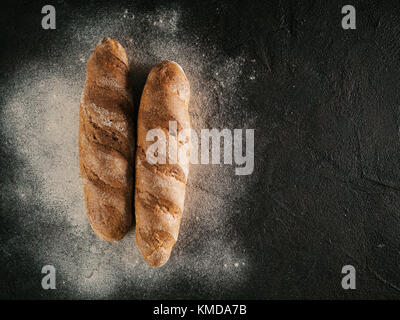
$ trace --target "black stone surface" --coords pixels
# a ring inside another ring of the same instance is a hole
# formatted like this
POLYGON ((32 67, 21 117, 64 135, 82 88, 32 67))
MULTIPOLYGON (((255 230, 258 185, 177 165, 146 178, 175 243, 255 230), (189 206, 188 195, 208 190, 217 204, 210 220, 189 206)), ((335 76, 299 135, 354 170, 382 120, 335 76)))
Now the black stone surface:
MULTIPOLYGON (((49 43, 60 53, 68 41, 66 26, 78 15, 84 20, 97 8, 132 7, 137 11, 150 12, 161 5, 180 6, 184 12, 179 23, 186 32, 198 35, 207 45, 217 45, 226 56, 235 55, 238 50, 243 50, 247 56, 256 58, 257 77, 250 87, 248 78, 242 78, 241 88, 248 99, 232 120, 236 124, 248 112, 256 115, 255 170, 251 178, 253 182, 241 199, 232 199, 230 220, 230 236, 249 257, 245 280, 235 288, 208 288, 195 274, 191 277, 172 269, 162 276, 169 280, 169 286, 146 290, 126 280, 108 298, 213 298, 290 299, 313 298, 321 299, 400 298, 400 182, 399 159, 400 89, 400 3, 396 1, 317 1, 191 1, 178 4, 152 1, 109 3, 54 1, 57 11, 57 31, 45 32, 40 25, 42 4, 24 1, 1 4, 0 17, 0 84, 3 91, 13 91, 14 85, 8 80, 19 64, 53 55, 45 44, 49 43), (350 3, 357 9, 357 30, 341 29, 341 7, 350 3), (349 263, 357 269, 357 290, 341 289, 341 268, 349 263)), ((22 228, 20 219, 30 219, 29 213, 42 209, 40 200, 30 205, 20 203, 12 183, 26 165, 3 135, 0 140, 0 169, 1 185, 0 244, 0 298, 56 299, 80 297, 72 283, 53 291, 44 291, 40 286, 42 262, 25 252, 25 247, 41 241, 52 241, 68 229, 33 217, 28 229, 22 228)), ((195 255, 202 238, 184 248, 195 255)), ((27 175, 26 181, 35 193, 37 178, 27 175)), ((145 72, 137 82, 143 85, 145 72)), ((0 103, 3 109, 5 102, 1 95, 0 103)))

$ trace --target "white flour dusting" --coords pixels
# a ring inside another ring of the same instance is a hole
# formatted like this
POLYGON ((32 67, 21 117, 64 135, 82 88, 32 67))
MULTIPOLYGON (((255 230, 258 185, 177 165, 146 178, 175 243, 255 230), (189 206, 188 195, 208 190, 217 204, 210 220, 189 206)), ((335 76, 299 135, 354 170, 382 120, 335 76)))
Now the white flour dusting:
POLYGON ((53 55, 51 61, 29 61, 19 65, 14 75, 15 88, 4 96, 5 104, 1 116, 6 136, 15 149, 16 154, 27 163, 26 172, 22 171, 18 179, 14 182, 15 192, 21 201, 30 202, 40 201, 45 209, 36 209, 31 219, 40 219, 61 228, 52 239, 47 239, 46 230, 40 230, 46 240, 31 244, 29 255, 33 256, 36 261, 56 265, 60 279, 59 289, 68 289, 72 297, 83 298, 110 298, 118 296, 120 288, 129 285, 136 290, 135 294, 145 298, 157 298, 157 288, 171 285, 172 274, 178 274, 186 281, 200 281, 204 289, 198 295, 207 295, 207 290, 217 295, 221 287, 234 289, 246 280, 247 256, 238 243, 229 238, 233 201, 246 195, 246 188, 234 174, 234 166, 191 165, 184 214, 179 238, 170 260, 162 269, 154 270, 147 266, 137 250, 134 227, 120 243, 108 243, 96 238, 90 228, 85 212, 83 194, 78 165, 78 116, 80 99, 85 79, 86 62, 92 50, 101 37, 108 36, 120 42, 126 49, 133 71, 148 72, 151 66, 161 60, 167 59, 175 61, 183 67, 191 84, 192 97, 190 107, 192 125, 197 132, 202 128, 236 128, 237 123, 232 120, 241 112, 241 89, 238 84, 244 68, 251 63, 242 56, 226 57, 215 47, 205 46, 196 34, 188 35, 181 30, 180 19, 183 10, 178 7, 173 9, 159 8, 152 13, 144 13, 120 7, 113 12, 101 10, 94 12, 91 18, 78 17, 67 26, 70 37, 69 46, 53 55), (34 175, 37 189, 34 193, 30 184, 26 184, 27 177, 34 175), (211 63, 218 56, 220 68, 212 68, 211 63))

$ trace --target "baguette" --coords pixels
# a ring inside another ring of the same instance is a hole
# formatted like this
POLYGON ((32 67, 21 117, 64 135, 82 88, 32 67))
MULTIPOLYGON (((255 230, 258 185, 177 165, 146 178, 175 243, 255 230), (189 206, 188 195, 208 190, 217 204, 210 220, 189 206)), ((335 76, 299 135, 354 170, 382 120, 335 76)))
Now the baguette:
MULTIPOLYGON (((162 164, 158 163, 152 164, 146 157, 149 146, 155 142, 145 140, 149 130, 157 128, 164 131, 167 141, 178 137, 182 129, 190 129, 190 120, 188 110, 188 106, 190 95, 190 88, 189 83, 181 67, 173 61, 163 61, 153 67, 148 76, 141 98, 138 117, 136 163, 135 209, 136 223, 136 239, 139 250, 148 264, 152 267, 159 267, 166 263, 177 240, 184 206, 185 192, 189 166, 190 149, 184 154, 186 158, 184 162, 162 164), (169 127, 169 121, 176 121, 178 135, 174 137, 168 135, 169 127)), ((190 144, 190 137, 186 137, 185 141, 176 141, 181 148, 190 144)))
POLYGON ((132 223, 133 170, 134 152, 134 141, 132 115, 133 109, 132 99, 128 85, 128 60, 124 48, 116 41, 109 38, 102 38, 90 56, 87 66, 86 82, 83 91, 80 108, 79 133, 79 163, 83 186, 87 215, 93 231, 102 239, 108 241, 118 241, 125 235, 132 223))

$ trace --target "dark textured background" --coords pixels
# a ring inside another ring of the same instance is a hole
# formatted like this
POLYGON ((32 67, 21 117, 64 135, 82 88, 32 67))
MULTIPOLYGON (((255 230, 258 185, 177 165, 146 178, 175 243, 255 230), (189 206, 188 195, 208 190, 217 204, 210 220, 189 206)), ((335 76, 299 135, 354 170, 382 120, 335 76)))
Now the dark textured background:
MULTIPOLYGON (((231 227, 229 236, 238 243, 238 250, 245 250, 249 259, 244 280, 235 288, 216 287, 210 288, 199 279, 172 271, 165 275, 171 285, 146 290, 146 284, 137 287, 127 280, 107 298, 251 298, 255 299, 292 298, 398 298, 400 294, 400 176, 399 163, 400 5, 398 1, 270 1, 192 1, 179 4, 184 14, 179 23, 186 33, 197 34, 206 45, 217 45, 225 56, 234 55, 239 50, 256 59, 257 76, 252 86, 244 76, 240 86, 247 98, 236 118, 250 112, 256 116, 255 170, 251 178, 253 182, 245 191, 245 196, 232 202, 230 218, 227 222, 231 227), (341 25, 341 7, 346 4, 355 5, 357 12, 357 30, 342 30, 341 25), (346 291, 341 288, 341 267, 347 264, 355 265, 357 272, 357 289, 346 291)), ((44 240, 53 242, 63 231, 63 227, 42 221, 22 229, 20 219, 30 219, 30 212, 42 209, 40 201, 30 205, 20 203, 18 197, 13 195, 13 183, 24 165, 3 136, 0 141, 1 187, 0 244, 0 298, 80 298, 72 283, 53 291, 43 291, 40 286, 42 262, 25 253, 24 246, 44 240), (18 234, 20 241, 13 240, 18 234)), ((99 5, 106 8, 115 4, 78 3, 54 1, 57 11, 57 31, 45 32, 40 26, 42 3, 22 2, 1 5, 0 36, 0 83, 3 91, 13 91, 13 84, 9 79, 19 64, 51 55, 46 44, 51 43, 60 53, 68 38, 64 34, 66 25, 78 15, 84 22, 99 5)), ((134 4, 134 11, 150 12, 161 5, 156 1, 139 1, 134 4)), ((195 255, 201 237, 191 243, 184 240, 191 236, 187 234, 182 241, 186 250, 195 255)), ((26 178, 35 193, 35 178, 26 178)), ((118 6, 130 8, 133 4, 121 2, 118 6)), ((5 102, 2 94, 0 101, 2 108, 5 102)), ((218 66, 219 59, 209 62, 218 66)), ((145 75, 137 82, 143 84, 145 75)))

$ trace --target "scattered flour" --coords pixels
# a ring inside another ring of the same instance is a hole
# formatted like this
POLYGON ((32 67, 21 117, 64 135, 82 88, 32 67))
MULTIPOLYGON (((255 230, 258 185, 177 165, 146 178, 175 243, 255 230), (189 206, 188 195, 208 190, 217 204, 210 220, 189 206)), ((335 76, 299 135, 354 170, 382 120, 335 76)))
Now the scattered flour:
POLYGON ((55 52, 50 61, 44 60, 30 61, 20 65, 13 76, 15 88, 3 96, 5 104, 1 112, 1 120, 6 136, 14 147, 16 153, 27 165, 14 185, 14 192, 21 202, 41 203, 30 215, 31 221, 47 221, 57 232, 51 234, 51 240, 47 239, 46 230, 38 230, 46 239, 31 245, 29 254, 39 263, 55 264, 61 278, 60 289, 65 289, 73 298, 104 298, 121 297, 121 291, 130 292, 131 297, 157 298, 158 289, 170 285, 178 275, 184 281, 194 281, 201 278, 199 296, 218 296, 223 288, 235 288, 246 283, 247 277, 238 266, 247 264, 247 256, 241 249, 241 244, 231 240, 233 206, 237 200, 246 195, 246 188, 230 166, 192 165, 189 179, 184 216, 178 241, 166 266, 158 270, 149 269, 136 248, 134 227, 120 243, 109 243, 98 240, 91 230, 86 216, 81 182, 78 165, 78 115, 80 98, 85 79, 86 62, 92 49, 102 36, 109 36, 117 40, 125 47, 134 73, 139 72, 144 77, 154 63, 164 59, 176 61, 183 67, 191 83, 192 98, 190 105, 191 120, 195 131, 204 128, 239 128, 249 126, 241 108, 243 94, 239 85, 246 64, 253 62, 245 59, 242 53, 235 57, 225 56, 218 47, 204 45, 197 34, 187 34, 182 31, 180 23, 183 12, 179 7, 173 9, 161 7, 151 13, 116 7, 114 11, 98 10, 90 17, 77 16, 68 26, 69 46, 55 52), (37 189, 33 192, 32 184, 26 183, 32 175, 37 189))

